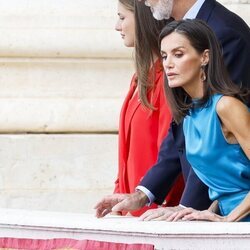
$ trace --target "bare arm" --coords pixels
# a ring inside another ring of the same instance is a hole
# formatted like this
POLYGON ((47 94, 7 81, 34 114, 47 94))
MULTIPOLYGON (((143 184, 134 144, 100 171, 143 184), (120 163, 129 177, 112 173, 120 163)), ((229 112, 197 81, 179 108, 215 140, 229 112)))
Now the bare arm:
POLYGON ((249 192, 241 203, 227 216, 227 221, 238 221, 250 214, 250 192, 249 192))
POLYGON ((247 108, 248 107, 235 98, 227 96, 223 96, 220 100, 217 105, 216 109, 219 117, 220 117, 222 124, 223 127, 236 138, 237 141, 248 158, 250 161, 250 113, 247 108))
POLYGON ((213 201, 213 202, 208 209, 209 212, 210 210, 210 212, 218 214, 220 211, 219 212, 219 207, 218 200, 217 200, 213 201))
POLYGON ((226 216, 221 216, 216 214, 210 210, 207 210, 199 211, 192 208, 187 208, 175 213, 171 216, 170 216, 168 220, 170 221, 187 220, 202 220, 220 222, 234 222, 239 221, 250 214, 250 192, 249 192, 242 202, 229 214, 226 216))

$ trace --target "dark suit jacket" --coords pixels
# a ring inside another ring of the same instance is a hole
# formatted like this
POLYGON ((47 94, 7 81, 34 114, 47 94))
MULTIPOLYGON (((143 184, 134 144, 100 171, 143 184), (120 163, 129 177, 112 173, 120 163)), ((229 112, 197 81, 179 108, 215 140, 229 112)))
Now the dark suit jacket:
MULTIPOLYGON (((192 169, 186 158, 185 145, 182 124, 178 125, 172 122, 168 135, 162 143, 158 157, 158 161, 155 165, 144 177, 140 184, 150 190, 156 197, 156 203, 160 204, 162 203, 167 192, 170 188, 179 174, 182 172, 186 184, 180 203, 186 206, 198 209, 207 209, 211 202, 209 199, 207 187, 200 181, 192 169)), ((250 87, 250 70, 248 69, 250 64, 250 30, 246 23, 239 17, 214 0, 206 0, 198 13, 197 18, 204 20, 214 31, 222 47, 224 59, 232 79, 236 83, 249 89, 250 87)))

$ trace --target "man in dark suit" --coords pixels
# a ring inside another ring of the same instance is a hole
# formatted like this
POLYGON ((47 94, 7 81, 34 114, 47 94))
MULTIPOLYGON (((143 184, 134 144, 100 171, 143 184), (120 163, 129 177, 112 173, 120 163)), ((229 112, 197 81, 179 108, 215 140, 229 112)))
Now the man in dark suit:
MULTIPOLYGON (((97 217, 102 217, 111 211, 120 211, 122 210, 129 211, 138 209, 150 202, 154 202, 158 204, 162 203, 167 193, 179 174, 183 174, 185 182, 185 188, 179 206, 149 210, 141 218, 147 220, 155 219, 174 220, 177 212, 184 207, 192 207, 200 210, 207 209, 211 202, 208 197, 207 187, 201 182, 193 171, 186 158, 184 137, 182 128, 182 124, 178 125, 172 122, 168 135, 162 143, 157 162, 153 168, 151 168, 140 183, 136 192, 132 194, 117 194, 106 197, 96 205, 96 213, 97 217)), ((214 0, 149 0, 144 3, 150 7, 155 18, 160 19, 172 17, 176 19, 189 18, 196 18, 204 20, 214 31, 222 47, 224 59, 232 79, 238 85, 250 89, 250 71, 248 68, 250 64, 250 30, 246 23, 239 17, 214 0)))

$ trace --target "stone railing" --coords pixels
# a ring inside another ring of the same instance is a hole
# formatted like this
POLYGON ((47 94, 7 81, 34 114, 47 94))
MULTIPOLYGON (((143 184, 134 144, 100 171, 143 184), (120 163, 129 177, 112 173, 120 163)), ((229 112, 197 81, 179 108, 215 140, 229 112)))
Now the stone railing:
MULTIPOLYGON (((59 248, 49 248, 60 240, 60 250, 61 249, 93 249, 80 247, 84 240, 103 242, 116 243, 122 243, 127 245, 131 245, 131 248, 107 248, 110 249, 140 249, 136 247, 132 248, 133 244, 138 244, 153 245, 155 250, 171 249, 186 250, 200 249, 205 250, 233 250, 238 249, 245 250, 249 249, 250 239, 250 223, 222 223, 200 222, 169 222, 159 221, 143 222, 134 217, 128 217, 112 216, 99 219, 90 214, 79 214, 38 211, 16 210, 8 210, 0 209, 0 248, 3 247, 7 248, 22 242, 22 246, 27 240, 26 246, 30 244, 30 248, 22 248, 25 249, 35 249, 36 244, 41 244, 39 249, 59 249, 59 248), (71 247, 66 247, 70 241, 71 247), (47 247, 41 247, 47 245, 47 247)), ((106 248, 97 248, 100 249, 108 249, 106 248)), ((145 250, 146 248, 139 248, 145 250)))

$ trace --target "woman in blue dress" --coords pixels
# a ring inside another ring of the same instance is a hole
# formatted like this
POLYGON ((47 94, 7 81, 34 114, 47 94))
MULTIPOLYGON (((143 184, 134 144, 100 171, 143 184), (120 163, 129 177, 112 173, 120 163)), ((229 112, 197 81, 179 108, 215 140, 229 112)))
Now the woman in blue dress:
POLYGON ((217 199, 220 216, 208 210, 198 211, 191 208, 187 208, 175 213, 167 220, 198 220, 221 221, 250 221, 250 114, 247 104, 249 100, 249 90, 241 89, 231 81, 224 65, 219 45, 213 31, 201 20, 182 20, 172 22, 163 29, 160 36, 161 48, 164 69, 166 74, 166 91, 174 119, 178 123, 184 119, 184 130, 187 158, 197 175, 209 188, 209 195, 212 201, 217 199))

